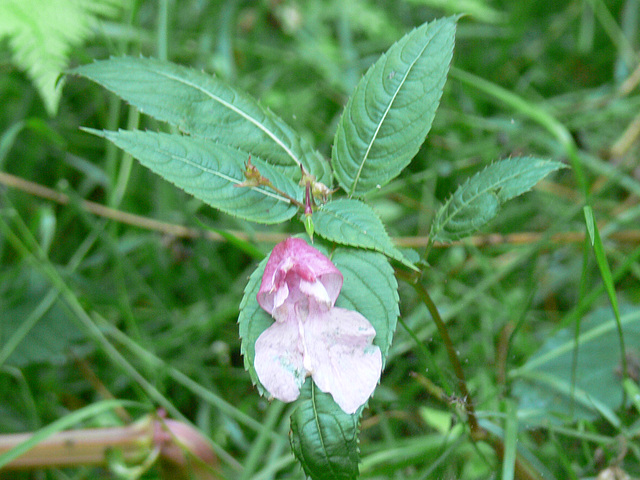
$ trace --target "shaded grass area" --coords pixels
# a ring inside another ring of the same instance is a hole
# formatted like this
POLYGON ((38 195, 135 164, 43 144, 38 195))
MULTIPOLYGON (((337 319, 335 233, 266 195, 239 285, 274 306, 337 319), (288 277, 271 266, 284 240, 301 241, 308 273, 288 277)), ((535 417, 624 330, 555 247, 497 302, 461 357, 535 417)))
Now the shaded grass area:
MULTIPOLYGON (((631 386, 623 396, 621 361, 610 305, 612 294, 620 306, 628 376, 637 387, 640 358, 637 314, 640 280, 638 229, 640 183, 638 131, 638 3, 633 1, 517 2, 450 2, 410 1, 188 2, 137 2, 117 20, 103 24, 95 38, 73 53, 74 64, 123 53, 162 57, 214 73, 255 96, 310 139, 328 157, 341 108, 364 71, 397 37, 426 20, 477 6, 485 9, 460 20, 452 71, 432 131, 419 154, 404 174, 368 199, 399 241, 427 235, 434 210, 465 179, 495 159, 530 154, 564 161, 573 168, 556 174, 532 192, 507 204, 496 219, 472 241, 433 249, 421 281, 437 306, 458 353, 481 425, 504 439, 503 459, 484 443, 471 441, 466 413, 453 370, 430 314, 410 286, 401 283, 401 319, 381 383, 361 423, 362 478, 427 479, 513 478, 516 448, 540 478, 592 478, 613 465, 640 477, 640 424, 631 386), (583 206, 590 205, 603 245, 597 258, 586 233, 583 206), (602 270, 602 252, 612 273, 602 270)), ((163 129, 89 82, 68 78, 58 116, 48 118, 37 93, 3 48, 0 52, 0 170, 67 195, 64 205, 12 186, 0 191, 0 433, 33 431, 81 408, 111 398, 137 401, 150 412, 158 408, 193 423, 209 438, 221 460, 223 478, 304 478, 288 448, 289 407, 260 397, 243 368, 236 322, 242 291, 260 253, 267 254, 275 242, 264 235, 302 232, 302 225, 260 227, 217 213, 166 183, 105 142, 80 131, 78 127, 163 129), (236 241, 189 238, 110 218, 88 212, 85 201, 173 225, 246 233, 257 252, 236 241)), ((85 469, 13 474, 10 478, 114 478, 107 470, 85 469)), ((125 424, 141 412, 113 409, 84 423, 91 426, 125 424)), ((153 468, 144 478, 159 478, 153 468)))

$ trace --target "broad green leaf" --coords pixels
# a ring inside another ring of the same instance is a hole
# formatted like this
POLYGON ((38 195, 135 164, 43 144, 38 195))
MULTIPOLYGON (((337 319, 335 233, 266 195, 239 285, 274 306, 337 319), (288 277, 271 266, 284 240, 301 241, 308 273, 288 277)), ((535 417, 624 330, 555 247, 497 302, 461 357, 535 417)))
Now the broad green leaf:
POLYGON ((425 24, 409 33, 391 47, 367 72, 357 86, 347 104, 339 122, 333 145, 332 164, 337 178, 340 184, 350 196, 362 196, 393 179, 406 167, 418 151, 431 127, 441 96, 452 57, 456 24, 456 16, 425 24))
POLYGON ((358 414, 349 415, 343 412, 330 395, 319 390, 311 380, 307 379, 301 391, 301 395, 296 402, 296 408, 291 417, 291 425, 290 438, 293 451, 303 468, 306 474, 314 480, 355 480, 358 476, 358 414))
MULTIPOLYGON (((238 187, 244 180, 245 163, 249 157, 248 153, 229 146, 198 138, 160 133, 136 131, 121 131, 115 132, 90 130, 91 132, 104 137, 136 158, 145 166, 185 191, 208 204, 229 214, 260 223, 278 223, 290 219, 298 209, 288 199, 266 187, 238 187)), ((275 187, 300 201, 303 192, 294 182, 259 158, 252 157, 252 162, 263 176, 269 179, 275 187)))
POLYGON ((495 217, 501 205, 507 201, 529 190, 549 173, 565 167, 562 163, 529 157, 516 157, 496 162, 475 175, 458 188, 437 213, 431 228, 430 239, 434 241, 449 241, 461 239, 475 232, 490 220, 495 217))
MULTIPOLYGON (((399 312, 398 285, 392 268, 385 256, 377 252, 346 248, 337 248, 330 257, 345 279, 335 306, 358 311, 370 321, 376 330, 374 342, 381 350, 384 364, 394 333, 399 312)), ((264 259, 251 275, 245 290, 240 306, 239 321, 239 331, 242 341, 241 346, 245 367, 262 394, 265 390, 258 380, 253 363, 255 355, 255 343, 260 334, 273 323, 273 319, 259 306, 256 298, 264 271, 268 259, 264 259)), ((326 249, 316 243, 314 247, 327 254, 326 249)))
POLYGON ((68 359, 67 350, 85 337, 76 327, 55 290, 49 289, 44 278, 32 269, 26 269, 23 276, 16 280, 13 286, 14 295, 10 300, 0 298, 0 367, 6 364, 22 367, 35 363, 43 363, 59 365, 66 363, 68 359))
MULTIPOLYGON (((561 330, 547 340, 538 352, 524 365, 510 372, 513 393, 519 400, 519 413, 526 423, 573 421, 577 419, 593 419, 602 414, 620 407, 623 397, 621 354, 616 320, 610 308, 600 308, 582 322, 577 346, 573 327, 561 330), (575 347, 579 349, 574 384, 572 376, 572 359, 575 347)), ((640 310, 634 306, 621 306, 621 324, 630 357, 638 353, 636 346, 640 344, 640 310)))
POLYGON ((14 63, 28 73, 43 100, 48 113, 53 116, 57 110, 64 82, 58 81, 60 75, 67 66, 72 49, 91 37, 98 22, 98 16, 116 17, 128 0, 1 0, 0 5, 0 40, 7 36, 14 63))
POLYGON ((299 179, 301 174, 300 165, 322 182, 329 185, 332 179, 328 162, 281 119, 263 107, 253 98, 237 90, 211 75, 167 62, 145 58, 119 57, 82 66, 71 72, 87 77, 115 93, 148 115, 176 126, 185 132, 238 148, 264 160, 277 167, 291 178, 299 179))
POLYGON ((371 208, 359 200, 351 199, 340 199, 326 204, 313 213, 312 218, 315 231, 319 235, 331 241, 346 245, 371 249, 381 252, 403 263, 411 268, 416 269, 393 244, 385 229, 381 220, 371 208))

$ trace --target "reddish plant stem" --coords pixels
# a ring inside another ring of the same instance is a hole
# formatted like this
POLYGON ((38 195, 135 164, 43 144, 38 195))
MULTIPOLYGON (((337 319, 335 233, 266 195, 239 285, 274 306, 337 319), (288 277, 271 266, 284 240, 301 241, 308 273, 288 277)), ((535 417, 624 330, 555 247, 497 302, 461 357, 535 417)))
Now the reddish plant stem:
MULTIPOLYGON (((447 328, 435 304, 426 289, 415 275, 396 269, 397 276, 412 286, 429 311, 443 341, 451 364, 458 381, 458 386, 467 415, 470 431, 470 435, 473 442, 486 441, 494 450, 498 458, 501 462, 504 457, 505 446, 501 438, 492 435, 479 425, 475 411, 474 403, 467 387, 464 371, 460 362, 447 328)), ((542 480, 534 468, 517 454, 514 467, 515 478, 519 480, 542 480)))
MULTIPOLYGON (((44 440, 17 458, 11 461, 2 468, 9 469, 15 469, 87 465, 102 465, 106 464, 109 451, 120 450, 123 460, 130 462, 139 462, 149 455, 154 446, 154 424, 149 418, 145 420, 131 425, 120 427, 75 430, 59 432, 44 440)), ((0 435, 0 455, 8 451, 28 440, 33 435, 30 433, 0 435)))
POLYGON ((472 437, 475 441, 487 439, 487 432, 479 426, 471 396, 468 390, 464 373, 456 351, 445 324, 435 304, 428 293, 425 287, 416 279, 412 279, 402 271, 398 271, 399 276, 410 284, 414 289, 429 311, 442 339, 448 354, 451 363, 458 381, 458 386, 462 399, 467 414, 472 437))

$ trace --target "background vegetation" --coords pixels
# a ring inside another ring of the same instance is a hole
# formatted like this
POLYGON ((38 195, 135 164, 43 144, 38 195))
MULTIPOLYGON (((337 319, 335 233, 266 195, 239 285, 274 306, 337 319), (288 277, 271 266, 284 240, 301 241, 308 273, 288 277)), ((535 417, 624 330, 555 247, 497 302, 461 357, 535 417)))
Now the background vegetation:
MULTIPOLYGON (((59 98, 32 65, 51 57, 38 46, 57 44, 65 64, 76 65, 119 54, 154 56, 214 73, 253 95, 310 139, 326 157, 344 103, 365 70, 400 36, 423 22, 446 14, 468 12, 459 23, 452 71, 428 141, 405 173, 369 199, 401 246, 423 248, 434 211, 461 182, 497 158, 528 154, 564 161, 571 166, 509 204, 483 233, 459 244, 435 247, 423 280, 445 321, 460 356, 480 420, 504 437, 508 455, 517 446, 544 478, 586 479, 614 466, 640 478, 640 400, 635 397, 640 369, 640 263, 639 71, 640 4, 637 0, 511 1, 502 0, 302 1, 111 0, 102 9, 84 10, 87 29, 64 39, 65 23, 34 38, 0 23, 0 157, 0 229, 0 433, 33 431, 85 406, 110 398, 135 400, 140 407, 103 412, 85 425, 121 425, 159 407, 193 422, 215 445, 224 478, 264 479, 304 477, 288 448, 288 406, 259 397, 242 365, 236 321, 243 289, 257 262, 286 231, 246 223, 214 211, 162 180, 104 141, 81 131, 78 127, 159 129, 158 125, 89 81, 69 77, 59 98), (598 262, 585 228, 584 203, 591 204, 611 273, 598 262), (629 377, 623 397, 621 358, 611 303, 620 307, 629 377), (531 372, 553 373, 562 383, 552 387, 531 372), (572 339, 582 334, 583 341, 577 349, 572 339), (248 244, 236 232, 248 233, 248 244)), ((362 420, 361 478, 424 479, 508 478, 512 474, 485 444, 470 441, 453 371, 429 314, 412 289, 400 283, 401 319, 381 382, 362 420)), ((113 478, 111 471, 82 468, 14 474, 7 478, 113 478)), ((158 478, 153 468, 144 478, 158 478)))

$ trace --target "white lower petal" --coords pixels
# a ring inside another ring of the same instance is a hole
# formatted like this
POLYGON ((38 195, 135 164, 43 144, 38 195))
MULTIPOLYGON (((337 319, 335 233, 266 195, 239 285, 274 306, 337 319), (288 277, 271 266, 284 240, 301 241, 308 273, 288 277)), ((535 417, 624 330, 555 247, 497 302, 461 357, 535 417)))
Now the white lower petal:
POLYGON ((276 322, 264 331, 258 338, 255 345, 255 356, 254 365, 260 382, 272 396, 285 402, 291 402, 298 398, 300 390, 307 374, 303 364, 303 356, 297 322, 284 321, 286 322, 276 322))
POLYGON ((327 308, 331 308, 331 299, 325 287, 318 279, 313 282, 309 282, 301 279, 299 284, 299 288, 302 293, 308 297, 314 299, 316 303, 323 306, 327 308))
POLYGON ((357 312, 340 308, 334 308, 309 317, 305 325, 305 344, 312 363, 313 380, 322 391, 330 393, 338 405, 347 413, 354 413, 372 394, 380 378, 382 365, 380 349, 371 343, 376 333, 370 322, 363 316, 357 312))

